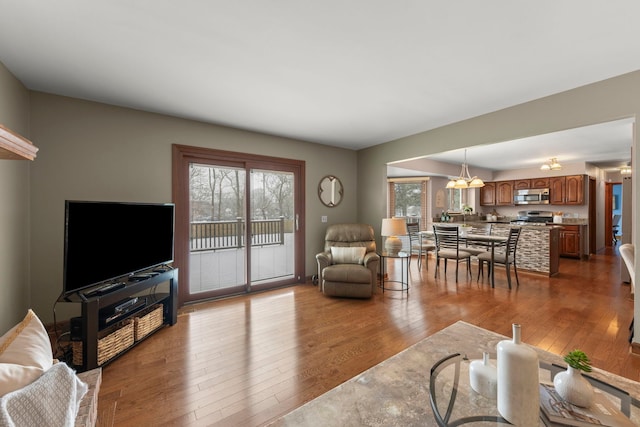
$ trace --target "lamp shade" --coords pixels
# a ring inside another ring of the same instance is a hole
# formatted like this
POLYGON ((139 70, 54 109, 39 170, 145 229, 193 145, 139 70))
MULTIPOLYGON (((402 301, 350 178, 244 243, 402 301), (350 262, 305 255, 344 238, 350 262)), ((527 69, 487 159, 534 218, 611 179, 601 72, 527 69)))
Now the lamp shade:
POLYGON ((386 218, 382 220, 381 235, 386 237, 385 242, 385 248, 388 252, 396 254, 402 249, 402 241, 396 237, 398 236, 407 234, 406 220, 403 218, 386 218))
POLYGON ((406 235, 407 231, 406 220, 403 218, 385 218, 382 220, 381 235, 384 236, 393 236, 406 235))

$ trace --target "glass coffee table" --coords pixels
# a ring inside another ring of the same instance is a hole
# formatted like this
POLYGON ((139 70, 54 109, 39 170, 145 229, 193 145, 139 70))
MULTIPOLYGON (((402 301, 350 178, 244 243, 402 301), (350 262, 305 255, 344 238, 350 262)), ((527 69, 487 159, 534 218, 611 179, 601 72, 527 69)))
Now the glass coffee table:
MULTIPOLYGON (((444 358, 435 363, 431 369, 429 384, 429 395, 430 403, 437 425, 442 427, 472 424, 478 426, 486 426, 510 424, 507 420, 501 417, 497 409, 497 400, 486 397, 476 392, 471 388, 469 378, 469 366, 472 360, 482 360, 482 354, 478 354, 471 357, 456 352, 444 358)), ((624 391, 594 378, 585 375, 592 385, 607 394, 626 416, 630 417, 631 411, 637 412, 640 408, 640 403, 624 391)), ((539 377, 542 382, 551 382, 556 373, 563 371, 567 368, 541 361, 539 377)), ((491 363, 495 366, 496 360, 496 354, 490 354, 491 363)), ((541 418, 539 426, 546 426, 541 418)))

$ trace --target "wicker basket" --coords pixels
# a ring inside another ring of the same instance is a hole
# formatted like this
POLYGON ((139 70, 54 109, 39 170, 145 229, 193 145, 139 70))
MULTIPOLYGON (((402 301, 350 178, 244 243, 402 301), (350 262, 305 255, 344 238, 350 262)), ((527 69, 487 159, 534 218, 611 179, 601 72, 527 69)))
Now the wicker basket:
POLYGON ((150 334, 163 324, 163 314, 164 306, 161 304, 157 304, 143 311, 142 311, 139 316, 135 318, 135 341, 138 341, 150 334))
MULTIPOLYGON (((104 337, 99 339, 97 345, 97 364, 99 366, 125 350, 134 343, 134 322, 128 318, 121 323, 103 331, 104 337)), ((82 341, 72 341, 73 357, 73 364, 80 367, 83 363, 82 341)))

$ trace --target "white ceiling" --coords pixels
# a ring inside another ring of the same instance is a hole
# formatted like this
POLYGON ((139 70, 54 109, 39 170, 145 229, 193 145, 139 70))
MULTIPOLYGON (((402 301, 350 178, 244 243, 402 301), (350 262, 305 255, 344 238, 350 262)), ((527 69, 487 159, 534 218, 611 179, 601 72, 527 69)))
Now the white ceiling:
MULTIPOLYGON (((232 1, 84 0, 0 0, 0 61, 30 89, 353 149, 360 149, 601 80, 640 69, 640 3, 636 0, 539 0, 531 3, 508 0, 459 0, 455 1, 413 0, 236 0, 232 1)), ((478 161, 477 148, 468 151, 478 161)), ((608 138, 600 136, 598 142, 609 144, 608 138)), ((548 153, 563 159, 564 152, 548 153)))

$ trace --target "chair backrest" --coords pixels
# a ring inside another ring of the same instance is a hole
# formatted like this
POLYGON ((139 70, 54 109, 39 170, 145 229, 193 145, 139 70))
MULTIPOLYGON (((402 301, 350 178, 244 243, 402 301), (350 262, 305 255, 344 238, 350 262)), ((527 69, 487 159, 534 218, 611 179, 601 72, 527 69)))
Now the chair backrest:
POLYGON ((618 226, 621 219, 621 215, 619 214, 615 214, 617 215, 613 215, 612 222, 612 226, 618 226))
POLYGON ((521 231, 521 227, 513 227, 509 229, 509 233, 507 242, 506 247, 506 252, 509 257, 515 257, 516 253, 517 245, 521 231))
POLYGON ((472 234, 489 235, 492 233, 492 224, 488 224, 476 225, 472 225, 470 233, 472 234))
POLYGON ((420 242, 420 238, 419 231, 420 231, 418 223, 407 223, 407 232, 409 237, 410 245, 413 246, 414 244, 418 244, 420 242))
POLYGON ((332 247, 366 247, 366 253, 376 251, 376 245, 374 231, 372 226, 367 224, 333 224, 328 227, 326 232, 324 248, 325 252, 330 252, 332 247))
POLYGON ((622 244, 619 249, 619 252, 626 266, 630 276, 632 283, 635 284, 635 278, 634 280, 635 272, 634 249, 634 245, 629 243, 622 244))
POLYGON ((419 232, 420 231, 418 223, 407 223, 407 231, 409 235, 413 235, 411 234, 417 235, 419 232))
POLYGON ((458 251, 459 245, 459 232, 458 227, 454 226, 449 226, 433 225, 433 228, 436 242, 436 246, 438 251, 444 249, 450 249, 458 251))

